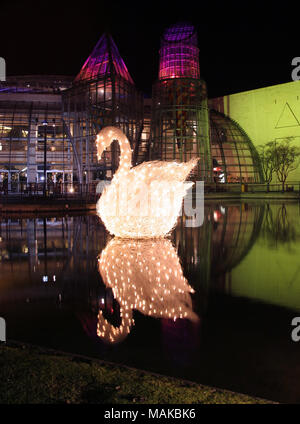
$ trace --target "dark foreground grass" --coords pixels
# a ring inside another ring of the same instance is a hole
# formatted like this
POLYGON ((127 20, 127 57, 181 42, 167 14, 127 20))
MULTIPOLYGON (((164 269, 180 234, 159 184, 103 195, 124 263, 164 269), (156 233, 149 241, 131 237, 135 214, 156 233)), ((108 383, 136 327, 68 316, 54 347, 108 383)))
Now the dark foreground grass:
POLYGON ((158 404, 235 404, 272 403, 263 400, 247 396, 162 376, 82 357, 50 352, 38 348, 26 346, 20 347, 0 345, 0 404, 87 404, 129 404, 135 403, 158 404))

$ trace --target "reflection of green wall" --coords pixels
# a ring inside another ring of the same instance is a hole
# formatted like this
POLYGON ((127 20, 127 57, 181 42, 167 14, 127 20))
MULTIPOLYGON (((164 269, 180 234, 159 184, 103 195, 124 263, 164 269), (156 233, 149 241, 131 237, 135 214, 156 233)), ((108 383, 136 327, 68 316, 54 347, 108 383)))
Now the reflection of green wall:
MULTIPOLYGON (((247 133, 253 142, 255 146, 266 143, 272 140, 279 139, 290 136, 294 136, 296 145, 300 146, 300 81, 296 81, 283 84, 258 89, 225 96, 223 98, 213 99, 208 102, 210 106, 224 113, 234 120, 238 122, 247 133)), ((290 174, 289 180, 300 181, 300 166, 297 170, 290 174)))
POLYGON ((288 217, 290 222, 293 223, 296 231, 295 240, 287 243, 279 243, 271 248, 269 243, 261 234, 248 254, 241 263, 234 268, 231 272, 231 284, 230 293, 235 296, 240 296, 290 308, 300 310, 300 228, 299 205, 287 205, 288 217))

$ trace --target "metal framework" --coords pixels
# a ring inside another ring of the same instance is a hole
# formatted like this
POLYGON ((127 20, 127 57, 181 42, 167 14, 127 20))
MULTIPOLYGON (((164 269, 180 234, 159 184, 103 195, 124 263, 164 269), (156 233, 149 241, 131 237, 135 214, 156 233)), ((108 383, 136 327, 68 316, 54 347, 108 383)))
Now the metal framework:
POLYGON ((209 141, 209 128, 208 113, 205 83, 200 80, 188 79, 184 79, 175 79, 160 81, 155 84, 153 88, 152 135, 152 142, 150 154, 151 159, 186 161, 195 157, 199 157, 198 167, 195 168, 194 175, 206 181, 211 181, 211 163, 209 141))
POLYGON ((154 159, 187 161, 193 157, 199 157, 198 168, 191 177, 207 182, 234 183, 251 183, 264 182, 258 155, 249 137, 238 124, 227 117, 213 110, 209 111, 207 101, 207 92, 205 82, 200 79, 199 60, 199 51, 197 45, 197 34, 195 29, 190 23, 179 23, 168 28, 164 33, 161 40, 159 76, 159 81, 153 85, 151 137, 150 146, 150 157, 154 159))
POLYGON ((110 178, 118 167, 119 147, 115 142, 98 163, 95 141, 96 135, 103 126, 112 125, 119 127, 126 133, 133 151, 133 166, 146 160, 185 161, 195 157, 199 158, 198 166, 194 169, 192 178, 214 183, 263 183, 263 176, 258 155, 249 137, 237 123, 224 115, 208 108, 206 83, 200 79, 199 56, 196 29, 189 23, 179 23, 166 29, 161 39, 159 79, 153 86, 152 99, 143 99, 143 95, 137 90, 125 64, 111 36, 104 33, 72 83, 70 77, 54 76, 15 76, 0 84, 0 191, 25 191, 21 184, 41 183, 48 184, 62 183, 73 192, 76 184, 93 184, 86 186, 94 188, 98 180, 110 178))
POLYGON ((199 53, 197 35, 195 28, 190 23, 178 23, 178 24, 170 26, 164 33, 161 39, 159 74, 159 79, 172 78, 184 78, 186 77, 200 79, 199 59, 199 53))
POLYGON ((210 110, 210 135, 211 149, 213 161, 214 178, 216 182, 237 183, 262 183, 264 180, 259 158, 256 150, 250 139, 243 129, 234 121, 220 112, 210 110))
POLYGON ((182 259, 182 265, 188 280, 197 283, 193 287, 196 291, 196 303, 200 306, 200 310, 204 313, 207 308, 209 291, 215 287, 225 292, 230 290, 230 282, 231 272, 244 258, 248 254, 259 235, 265 214, 265 206, 261 204, 257 205, 235 202, 222 204, 207 200, 204 207, 204 224, 198 227, 187 228, 183 217, 179 219, 178 224, 172 235, 172 239, 182 259))
POLYGON ((113 40, 108 34, 104 34, 99 41, 76 78, 72 87, 63 93, 63 119, 69 131, 69 135, 73 142, 73 146, 78 158, 78 165, 75 174, 78 181, 88 183, 94 180, 112 176, 118 166, 118 145, 114 143, 109 151, 104 154, 102 161, 98 164, 95 142, 95 136, 103 126, 112 125, 119 127, 125 132, 131 144, 133 151, 134 162, 137 162, 139 142, 143 128, 143 97, 136 89, 124 62, 121 57, 113 40))
POLYGON ((194 27, 189 24, 179 24, 171 27, 166 30, 161 40, 159 79, 153 86, 152 109, 152 120, 150 158, 154 159, 186 161, 194 157, 199 157, 198 166, 192 175, 205 181, 212 181, 212 165, 209 142, 209 126, 206 83, 200 79, 198 50, 197 43, 197 34, 194 27))
MULTIPOLYGON (((89 297, 94 293, 98 295, 105 294, 104 290, 101 286, 101 282, 97 268, 97 257, 107 242, 107 233, 104 226, 100 225, 96 216, 82 216, 59 214, 51 217, 49 213, 39 216, 32 214, 22 218, 14 216, 5 217, 0 220, 0 255, 2 283, 1 303, 8 301, 22 301, 23 297, 37 298, 41 295, 45 298, 57 300, 60 293, 60 301, 67 302, 77 299, 85 302, 84 294, 89 297), (11 297, 10 285, 13 281, 16 296, 11 297), (49 283, 47 293, 43 292, 49 283), (14 279, 10 278, 13 273, 14 279)), ((98 313, 97 296, 93 302, 98 313)))
POLYGON ((28 183, 39 183, 45 181, 45 174, 48 182, 59 183, 72 183, 73 158, 72 147, 64 127, 61 115, 61 102, 12 101, 0 102, 0 112, 1 116, 0 125, 0 185, 6 185, 8 190, 15 191, 20 191, 20 185, 28 183), (47 156, 46 170, 45 167, 45 152, 47 156))

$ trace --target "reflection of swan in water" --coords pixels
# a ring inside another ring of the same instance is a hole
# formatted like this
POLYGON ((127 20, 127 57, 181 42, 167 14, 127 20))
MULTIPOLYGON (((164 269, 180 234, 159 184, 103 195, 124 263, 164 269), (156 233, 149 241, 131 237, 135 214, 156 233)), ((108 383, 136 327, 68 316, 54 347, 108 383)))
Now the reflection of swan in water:
POLYGON ((99 161, 103 152, 114 140, 118 140, 121 154, 119 167, 112 180, 111 184, 105 188, 97 204, 97 211, 109 232, 119 237, 134 237, 142 238, 163 236, 170 232, 175 225, 181 208, 183 198, 193 183, 185 181, 188 176, 197 163, 198 159, 193 159, 188 162, 184 163, 157 161, 145 162, 132 169, 132 153, 129 141, 125 135, 120 129, 113 127, 104 127, 97 136, 97 156, 99 161))
POLYGON ((115 299, 119 302, 120 308, 121 326, 115 327, 105 319, 101 310, 98 317, 97 335, 109 343, 120 342, 127 336, 134 322, 131 312, 135 309, 146 315, 158 318, 178 319, 185 318, 190 320, 197 321, 199 317, 192 311, 192 302, 190 294, 194 292, 183 275, 178 256, 171 242, 167 239, 146 239, 142 240, 116 239, 111 240, 99 258, 99 271, 106 286, 112 289, 115 299))

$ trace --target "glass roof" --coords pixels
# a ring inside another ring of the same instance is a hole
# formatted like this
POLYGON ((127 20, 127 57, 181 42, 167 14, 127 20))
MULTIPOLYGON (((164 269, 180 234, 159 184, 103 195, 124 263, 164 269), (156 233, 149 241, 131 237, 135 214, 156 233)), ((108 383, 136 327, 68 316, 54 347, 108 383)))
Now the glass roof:
MULTIPOLYGON (((182 22, 173 25, 166 29, 163 35, 164 40, 168 42, 173 42, 187 40, 191 38, 192 34, 193 36, 195 32, 195 27, 188 23, 182 22)), ((190 39, 189 41, 190 44, 190 39)))
POLYGON ((111 36, 105 33, 99 40, 92 52, 84 64, 81 70, 77 76, 74 81, 79 82, 85 80, 97 79, 113 72, 125 79, 131 83, 134 84, 132 79, 124 62, 111 36))

